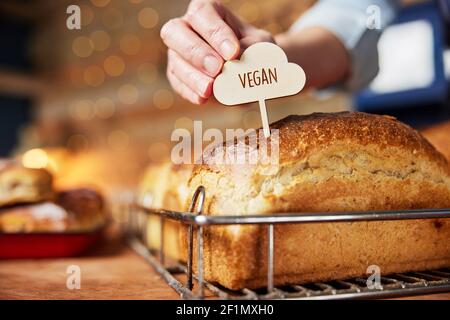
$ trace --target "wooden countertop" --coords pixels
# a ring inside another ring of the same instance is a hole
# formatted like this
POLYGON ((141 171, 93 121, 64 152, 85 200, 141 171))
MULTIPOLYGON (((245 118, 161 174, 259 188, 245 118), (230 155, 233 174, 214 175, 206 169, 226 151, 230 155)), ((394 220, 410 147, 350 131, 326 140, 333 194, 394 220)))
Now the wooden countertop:
POLYGON ((165 283, 153 269, 140 257, 128 248, 116 232, 108 232, 105 238, 84 256, 72 258, 33 260, 16 260, 0 261, 0 299, 179 299, 177 293, 165 283), (78 265, 81 270, 81 289, 67 290, 66 283, 68 275, 66 271, 69 265, 78 265))
MULTIPOLYGON (((144 260, 127 247, 116 232, 108 232, 105 239, 83 257, 56 259, 30 260, 6 260, 0 261, 0 299, 147 299, 179 299, 179 297, 144 260), (81 289, 67 290, 66 283, 68 275, 66 271, 69 265, 78 265, 81 270, 81 289)), ((450 299, 450 293, 423 296, 411 297, 408 299, 450 299)))

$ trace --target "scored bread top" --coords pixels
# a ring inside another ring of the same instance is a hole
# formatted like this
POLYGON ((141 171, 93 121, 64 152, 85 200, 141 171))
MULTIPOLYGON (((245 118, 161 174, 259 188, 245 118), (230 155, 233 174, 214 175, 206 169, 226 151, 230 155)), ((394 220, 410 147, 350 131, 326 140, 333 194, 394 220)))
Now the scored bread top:
POLYGON ((280 156, 288 160, 296 159, 300 156, 296 152, 312 152, 315 147, 323 147, 340 141, 351 140, 363 145, 376 144, 379 148, 392 147, 399 147, 408 150, 414 154, 427 156, 432 160, 439 162, 447 167, 444 159, 427 140, 422 137, 419 132, 415 130, 391 116, 370 114, 359 112, 341 112, 339 113, 316 113, 304 116, 292 115, 274 123, 272 127, 280 130, 281 138, 280 156))
POLYGON ((271 129, 279 129, 279 161, 277 165, 260 163, 254 164, 233 165, 213 162, 213 155, 231 148, 236 148, 236 140, 216 146, 204 154, 204 163, 195 167, 189 183, 191 194, 200 184, 206 188, 205 211, 213 214, 242 213, 286 212, 299 210, 306 211, 379 210, 442 207, 450 206, 450 168, 445 158, 424 138, 415 130, 391 117, 355 112, 342 112, 338 113, 319 113, 303 116, 296 115, 287 117, 271 125, 271 129))
MULTIPOLYGON (((279 130, 280 143, 279 147, 280 163, 299 160, 320 149, 337 143, 350 142, 364 146, 372 144, 381 149, 388 147, 398 147, 418 156, 424 156, 437 163, 447 171, 449 168, 446 160, 419 132, 391 116, 370 114, 361 112, 339 112, 337 113, 315 113, 307 115, 291 115, 271 124, 270 128, 279 130)), ((217 145, 212 151, 216 153, 219 149, 235 147, 235 142, 228 141, 221 145, 217 145)), ((204 163, 215 164, 211 159, 211 151, 205 154, 204 163)), ((258 131, 263 130, 259 127, 258 131)))

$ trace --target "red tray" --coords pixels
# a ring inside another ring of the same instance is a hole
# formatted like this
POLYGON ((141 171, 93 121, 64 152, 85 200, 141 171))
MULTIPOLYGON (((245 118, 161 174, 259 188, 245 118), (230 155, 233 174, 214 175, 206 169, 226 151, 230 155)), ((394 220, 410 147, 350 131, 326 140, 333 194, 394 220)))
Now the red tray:
POLYGON ((87 232, 61 233, 0 233, 0 259, 13 259, 36 258, 46 258, 67 257, 76 256, 82 253, 94 244, 101 236, 103 228, 87 232))

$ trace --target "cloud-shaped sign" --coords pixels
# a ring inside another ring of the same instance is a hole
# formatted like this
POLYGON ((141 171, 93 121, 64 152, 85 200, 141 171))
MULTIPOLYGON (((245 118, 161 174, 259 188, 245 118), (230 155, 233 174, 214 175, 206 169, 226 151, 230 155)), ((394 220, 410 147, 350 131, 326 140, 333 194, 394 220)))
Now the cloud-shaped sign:
POLYGON ((226 62, 220 75, 216 78, 213 88, 214 95, 219 102, 226 105, 234 105, 258 101, 260 106, 264 130, 266 137, 270 135, 265 105, 265 100, 296 94, 302 90, 305 84, 306 79, 305 74, 302 68, 296 64, 288 62, 287 56, 282 49, 273 43, 261 42, 253 45, 246 49, 239 60, 235 60, 226 62))

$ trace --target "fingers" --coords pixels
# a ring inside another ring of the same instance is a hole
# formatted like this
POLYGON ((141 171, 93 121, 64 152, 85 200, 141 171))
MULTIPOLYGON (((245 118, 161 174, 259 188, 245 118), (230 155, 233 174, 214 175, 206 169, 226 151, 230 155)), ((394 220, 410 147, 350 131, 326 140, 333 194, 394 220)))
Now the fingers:
POLYGON ((178 19, 173 19, 166 23, 161 30, 161 37, 166 45, 171 49, 178 53, 182 58, 191 64, 191 65, 209 76, 214 77, 220 72, 224 61, 220 55, 191 29, 184 20, 177 18, 178 19))
POLYGON ((180 80, 199 96, 203 98, 209 98, 212 93, 212 87, 214 80, 213 78, 199 71, 187 62, 173 50, 169 49, 168 52, 168 69, 180 80))
POLYGON ((167 77, 171 85, 178 94, 179 94, 185 99, 189 101, 194 104, 201 104, 205 103, 208 99, 203 98, 198 95, 176 77, 172 71, 168 69, 167 73, 167 77))
POLYGON ((240 54, 242 49, 247 47, 256 42, 265 41, 273 41, 270 34, 262 32, 241 20, 218 2, 214 0, 192 0, 187 13, 183 18, 173 19, 166 23, 161 30, 161 37, 168 48, 168 61, 167 76, 173 88, 186 99, 197 104, 204 103, 211 96, 214 79, 220 72, 225 61, 237 58, 240 54))
MULTIPOLYGON (((238 55, 240 50, 238 38, 232 29, 224 20, 224 16, 221 16, 219 11, 221 11, 222 7, 216 7, 217 4, 213 2, 193 1, 189 7, 188 11, 184 18, 185 21, 210 45, 221 55, 224 60, 230 60, 236 58, 238 55)), ((225 16, 224 12, 221 13, 225 16)))

